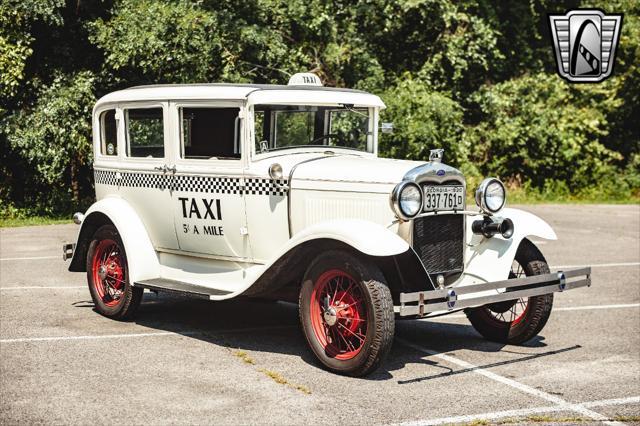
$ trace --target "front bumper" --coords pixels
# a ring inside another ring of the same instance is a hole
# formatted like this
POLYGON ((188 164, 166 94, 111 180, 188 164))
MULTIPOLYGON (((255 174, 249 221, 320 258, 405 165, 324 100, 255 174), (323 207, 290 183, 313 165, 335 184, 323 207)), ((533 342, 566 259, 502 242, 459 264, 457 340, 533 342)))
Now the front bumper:
POLYGON ((400 316, 423 316, 429 313, 464 309, 509 300, 558 292, 591 285, 591 268, 588 267, 501 281, 410 293, 400 293, 400 316))

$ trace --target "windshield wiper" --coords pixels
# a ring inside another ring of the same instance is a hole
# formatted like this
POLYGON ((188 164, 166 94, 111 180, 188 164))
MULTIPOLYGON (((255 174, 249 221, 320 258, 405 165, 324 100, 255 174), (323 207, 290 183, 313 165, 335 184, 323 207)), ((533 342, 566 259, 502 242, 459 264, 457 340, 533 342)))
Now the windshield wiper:
POLYGON ((349 111, 354 113, 365 117, 368 119, 369 117, 369 115, 362 112, 358 111, 354 109, 354 104, 340 104, 342 107, 349 111))

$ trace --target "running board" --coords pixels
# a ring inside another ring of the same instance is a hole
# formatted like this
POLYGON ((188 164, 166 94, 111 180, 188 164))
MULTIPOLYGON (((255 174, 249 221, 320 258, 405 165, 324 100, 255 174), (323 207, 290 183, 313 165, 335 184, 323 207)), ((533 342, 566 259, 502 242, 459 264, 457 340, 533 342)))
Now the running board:
POLYGON ((498 302, 553 293, 591 285, 591 267, 549 273, 494 282, 484 283, 412 293, 400 293, 400 316, 421 316, 434 312, 457 310, 465 308, 475 307, 498 302), (486 293, 493 290, 493 294, 486 293))
POLYGON ((214 299, 218 296, 224 296, 230 294, 230 291, 219 290, 201 286, 179 281, 162 278, 155 278, 157 279, 152 279, 135 282, 134 286, 148 289, 154 291, 160 291, 200 298, 210 300, 214 299))

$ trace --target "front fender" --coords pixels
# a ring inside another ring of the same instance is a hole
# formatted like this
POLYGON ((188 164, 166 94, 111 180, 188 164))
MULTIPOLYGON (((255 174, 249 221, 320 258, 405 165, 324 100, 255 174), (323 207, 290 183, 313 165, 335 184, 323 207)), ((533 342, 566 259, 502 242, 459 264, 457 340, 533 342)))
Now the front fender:
POLYGON ((123 243, 127 258, 128 264, 129 281, 132 282, 159 277, 159 259, 145 228, 137 213, 129 203, 118 197, 106 197, 93 204, 87 211, 78 235, 76 247, 69 269, 73 271, 86 271, 86 257, 87 249, 93 235, 97 228, 105 224, 107 219, 115 226, 119 233, 123 243))
POLYGON ((399 254, 407 251, 409 247, 408 243, 395 233, 378 224, 368 221, 356 219, 337 219, 318 223, 304 229, 293 236, 288 243, 285 252, 291 248, 309 240, 325 238, 337 240, 349 245, 362 253, 373 256, 389 256, 399 254))
POLYGON ((503 280, 508 278, 515 255, 520 244, 523 239, 531 236, 549 240, 556 240, 557 236, 549 224, 540 218, 528 212, 519 209, 505 208, 497 216, 511 219, 514 224, 514 235, 509 239, 505 239, 498 235, 491 238, 486 238, 480 235, 473 234, 471 227, 473 220, 482 220, 482 215, 467 217, 467 243, 465 257, 466 261, 464 277, 460 285, 503 280))

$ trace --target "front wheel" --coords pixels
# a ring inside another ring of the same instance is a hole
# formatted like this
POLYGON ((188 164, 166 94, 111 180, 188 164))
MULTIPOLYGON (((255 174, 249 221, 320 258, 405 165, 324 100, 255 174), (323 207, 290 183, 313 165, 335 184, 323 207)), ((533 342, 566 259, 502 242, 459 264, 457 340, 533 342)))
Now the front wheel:
MULTIPOLYGON (((550 315, 553 304, 553 293, 535 296, 500 302, 466 310, 465 312, 473 327, 482 335, 489 340, 502 343, 521 344, 536 336, 544 327, 550 315)), ((542 254, 530 240, 523 239, 518 249, 509 275, 510 279, 549 273, 549 268, 542 254)))
POLYGON ((305 275, 299 297, 300 320, 306 338, 312 351, 325 367, 334 372, 352 376, 363 376, 376 369, 383 361, 390 350, 394 335, 394 318, 393 303, 390 291, 379 268, 373 263, 355 256, 345 251, 335 250, 323 254, 312 263, 305 275))

